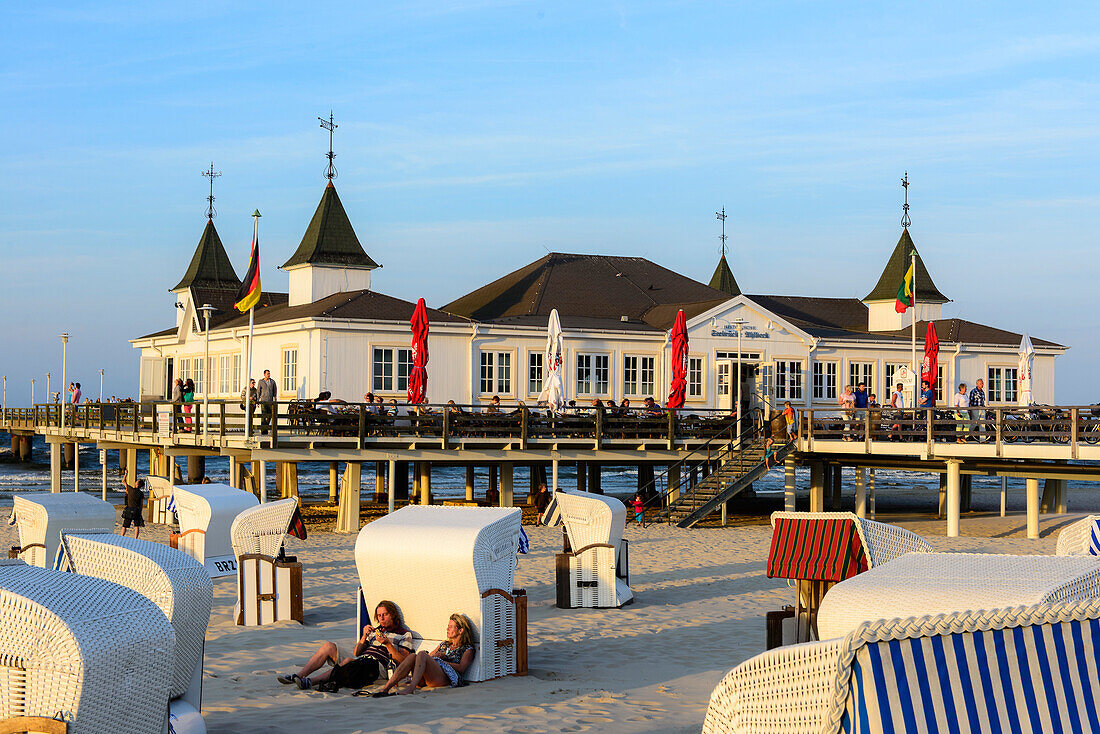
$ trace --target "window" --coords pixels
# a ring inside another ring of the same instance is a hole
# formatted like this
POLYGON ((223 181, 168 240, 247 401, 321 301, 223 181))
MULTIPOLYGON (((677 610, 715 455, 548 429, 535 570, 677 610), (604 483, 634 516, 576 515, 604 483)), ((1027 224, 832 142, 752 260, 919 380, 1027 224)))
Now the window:
POLYGON ((205 385, 204 381, 205 377, 204 362, 203 358, 194 358, 192 363, 194 372, 193 374, 193 378, 195 385, 195 390, 196 394, 203 394, 205 391, 205 385))
POLYGON ((703 395, 703 359, 699 357, 688 357, 688 364, 687 377, 688 387, 687 394, 688 398, 701 398, 703 395))
POLYGON ((937 404, 939 404, 943 401, 944 397, 945 369, 943 364, 937 366, 937 376, 935 388, 935 393, 937 404))
POLYGON ((282 392, 296 392, 298 387, 297 375, 298 357, 298 351, 296 347, 282 350, 282 392))
POLYGON ((221 355, 218 359, 218 370, 219 378, 218 382, 219 386, 218 391, 221 394, 229 393, 232 389, 230 377, 230 368, 232 363, 230 355, 221 355))
POLYGON ((480 393, 485 394, 511 393, 511 352, 502 352, 482 351, 481 358, 480 393))
MULTIPOLYGON (((720 351, 716 351, 716 359, 721 360, 726 359, 737 360, 737 352, 720 351)), ((750 361, 755 362, 760 360, 760 353, 751 353, 741 352, 741 362, 750 361)))
POLYGON ((375 347, 372 352, 372 392, 401 392, 408 390, 408 379, 411 372, 412 362, 412 352, 411 348, 375 347))
POLYGON ((885 366, 885 392, 887 396, 892 394, 897 384, 894 376, 901 367, 908 367, 908 363, 887 363, 885 366))
POLYGON ((182 358, 178 360, 178 376, 185 384, 187 379, 191 377, 191 361, 187 358, 182 358))
POLYGON ((988 378, 987 382, 988 398, 988 403, 1018 403, 1018 368, 1012 367, 989 367, 987 371, 988 378))
POLYGON ((609 395, 610 383, 610 355, 588 354, 577 354, 577 364, 576 391, 578 395, 609 395))
POLYGON ((241 354, 233 354, 232 359, 231 386, 230 390, 234 394, 239 393, 243 388, 241 384, 241 354))
POLYGON ((802 363, 798 361, 776 361, 775 366, 775 397, 780 400, 803 400, 802 377, 802 363))
POLYGON ((624 394, 631 396, 650 396, 654 394, 655 371, 655 358, 651 356, 625 356, 623 362, 624 386, 624 394))
POLYGON ((868 394, 876 391, 874 379, 874 374, 875 362, 849 362, 849 384, 855 389, 861 381, 865 383, 868 394))
POLYGON ((812 366, 812 396, 814 400, 836 400, 838 396, 837 389, 837 362, 819 362, 815 361, 812 366))
POLYGON ((530 352, 528 355, 528 394, 534 395, 541 394, 543 378, 543 367, 544 355, 540 352, 530 352))

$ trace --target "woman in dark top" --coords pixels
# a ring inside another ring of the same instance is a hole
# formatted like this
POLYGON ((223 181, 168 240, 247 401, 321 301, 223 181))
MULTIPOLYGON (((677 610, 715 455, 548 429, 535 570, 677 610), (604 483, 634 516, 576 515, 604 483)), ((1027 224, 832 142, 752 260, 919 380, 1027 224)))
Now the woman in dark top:
POLYGON ((182 397, 184 403, 183 408, 185 415, 185 421, 186 425, 185 432, 192 432, 192 420, 191 415, 195 392, 195 385, 192 378, 187 378, 184 384, 182 397))
POLYGON ((145 526, 142 511, 145 500, 143 489, 145 481, 139 478, 134 486, 126 486, 125 499, 125 506, 122 513, 122 535, 126 536, 126 531, 132 523, 135 528, 135 538, 140 537, 140 529, 145 526))
POLYGON ((460 677, 471 664, 474 656, 472 625, 466 616, 457 613, 450 616, 446 631, 446 638, 431 653, 421 651, 404 659, 384 686, 373 696, 378 697, 394 695, 392 689, 401 694, 413 694, 417 687, 435 688, 444 687, 457 687, 460 683, 460 677))

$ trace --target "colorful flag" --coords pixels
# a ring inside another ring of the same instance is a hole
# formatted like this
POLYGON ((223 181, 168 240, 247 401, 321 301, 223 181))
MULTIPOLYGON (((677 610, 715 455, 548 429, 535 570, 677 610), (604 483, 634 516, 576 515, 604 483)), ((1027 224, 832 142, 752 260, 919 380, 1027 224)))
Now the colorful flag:
POLYGON ((895 309, 897 313, 903 313, 910 307, 914 306, 913 293, 914 263, 911 261, 902 282, 899 287, 896 299, 895 309))
POLYGON ((242 313, 247 312, 257 304, 260 298, 261 291, 259 267, 258 235, 254 234, 248 269, 236 296, 235 308, 242 313))
POLYGON ((287 530, 288 534, 303 540, 307 540, 307 533, 303 518, 299 507, 296 507, 292 516, 287 530))

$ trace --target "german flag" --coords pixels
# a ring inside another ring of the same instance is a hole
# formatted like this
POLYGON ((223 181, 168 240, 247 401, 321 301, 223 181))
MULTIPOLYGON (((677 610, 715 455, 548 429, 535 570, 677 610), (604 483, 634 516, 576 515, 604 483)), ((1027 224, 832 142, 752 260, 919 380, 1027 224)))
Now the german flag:
POLYGON ((254 307, 260 299, 261 291, 259 265, 258 234, 254 233, 248 269, 236 296, 235 307, 238 311, 243 313, 254 307))

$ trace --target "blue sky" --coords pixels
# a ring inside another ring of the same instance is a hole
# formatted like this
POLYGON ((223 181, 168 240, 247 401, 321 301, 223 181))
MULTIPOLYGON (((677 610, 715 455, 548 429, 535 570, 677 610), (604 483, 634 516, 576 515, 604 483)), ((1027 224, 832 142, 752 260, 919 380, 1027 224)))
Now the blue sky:
POLYGON ((366 250, 385 267, 373 279, 377 290, 438 305, 551 251, 640 255, 706 281, 718 255, 716 208, 727 208, 731 266, 748 292, 862 297, 871 289, 900 232, 900 176, 909 170, 914 239, 940 290, 953 299, 944 312, 1072 345, 1058 367, 1057 399, 1066 404, 1100 400, 1091 383, 1100 351, 1095 291, 1100 278, 1095 232, 1100 200, 1095 175, 1100 160, 1100 8, 1094 3, 572 3, 457 1, 388 3, 5 3, 0 6, 0 137, 0 237, 6 258, 0 300, 0 372, 8 376, 8 403, 26 403, 33 376, 41 399, 46 370, 60 374, 60 331, 70 331, 69 373, 98 394, 98 369, 106 369, 106 393, 136 393, 138 358, 126 340, 173 323, 171 288, 184 271, 204 225, 206 182, 199 174, 212 160, 218 171, 216 224, 240 274, 244 272, 253 209, 260 208, 264 286, 284 291, 287 277, 275 269, 296 247, 322 191, 327 137, 315 118, 336 112, 337 187, 366 250))

